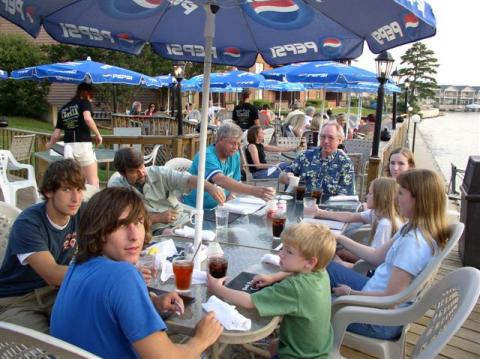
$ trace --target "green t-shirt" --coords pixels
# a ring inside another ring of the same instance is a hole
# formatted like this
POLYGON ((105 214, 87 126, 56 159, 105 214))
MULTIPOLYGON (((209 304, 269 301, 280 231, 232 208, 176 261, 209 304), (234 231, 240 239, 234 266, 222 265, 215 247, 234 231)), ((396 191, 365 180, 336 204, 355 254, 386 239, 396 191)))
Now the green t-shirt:
POLYGON ((328 273, 324 270, 316 272, 292 275, 282 281, 251 295, 252 301, 261 316, 267 316, 284 315, 280 326, 279 345, 278 352, 281 359, 290 358, 328 358, 333 342, 333 333, 330 320, 331 314, 331 294, 328 273))

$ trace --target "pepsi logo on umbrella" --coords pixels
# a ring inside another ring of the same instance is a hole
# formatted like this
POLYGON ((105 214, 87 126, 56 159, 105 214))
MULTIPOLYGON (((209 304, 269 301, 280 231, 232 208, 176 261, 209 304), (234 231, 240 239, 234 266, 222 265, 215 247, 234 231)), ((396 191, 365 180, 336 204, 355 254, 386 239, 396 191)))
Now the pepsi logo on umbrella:
POLYGON ((313 14, 310 8, 306 7, 302 1, 294 0, 253 0, 253 1, 243 5, 242 6, 244 10, 252 20, 268 27, 278 29, 294 29, 304 26, 313 19, 313 14))
POLYGON ((132 0, 128 1, 122 0, 102 0, 99 4, 102 9, 111 16, 120 19, 136 19, 144 17, 146 18, 155 13, 163 11, 166 6, 168 6, 169 2, 165 0, 132 0))
POLYGON ((335 37, 327 37, 322 39, 321 40, 321 48, 320 48, 323 55, 327 57, 332 57, 337 56, 341 53, 342 49, 342 41, 339 39, 335 37))
POLYGON ((405 29, 406 34, 410 37, 412 37, 416 36, 418 27, 420 23, 418 18, 413 14, 409 13, 405 15, 404 14, 403 18, 405 29))

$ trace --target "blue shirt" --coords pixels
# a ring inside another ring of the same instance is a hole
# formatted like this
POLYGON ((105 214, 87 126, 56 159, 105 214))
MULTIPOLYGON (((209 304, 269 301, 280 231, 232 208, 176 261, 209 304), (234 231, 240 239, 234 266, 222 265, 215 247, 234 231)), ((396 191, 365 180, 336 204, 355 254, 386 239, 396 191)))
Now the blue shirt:
POLYGON ((306 182, 307 192, 311 192, 312 188, 322 188, 324 196, 328 197, 342 194, 345 195, 353 195, 355 191, 354 167, 351 161, 343 151, 337 150, 325 159, 321 159, 321 148, 317 148, 306 151, 300 155, 293 161, 291 165, 285 168, 285 172, 290 172, 299 177, 306 182))
POLYGON ((101 256, 78 265, 72 264, 67 271, 54 305, 52 313, 50 331, 51 335, 73 344, 104 358, 138 358, 133 348, 132 344, 158 331, 163 331, 167 328, 157 312, 148 294, 146 285, 139 271, 132 265, 126 262, 114 261, 101 256))
POLYGON ((80 217, 80 213, 83 207, 79 210, 75 216, 71 217, 67 225, 62 229, 55 228, 47 218, 46 209, 46 202, 42 202, 27 208, 18 216, 14 223, 10 232, 8 243, 3 262, 0 268, 0 298, 4 297, 19 296, 24 295, 36 289, 47 286, 47 284, 30 265, 22 265, 19 261, 17 255, 45 251, 49 251, 58 265, 68 265, 76 249, 76 232, 80 217))
MULTIPOLYGON (((232 156, 223 161, 219 159, 215 149, 215 145, 209 145, 206 150, 205 179, 213 183, 212 179, 216 174, 220 173, 237 181, 241 181, 240 162, 240 156, 239 151, 232 156)), ((204 209, 210 209, 216 207, 217 203, 210 194, 205 192, 204 197, 204 209)), ((193 207, 196 207, 196 195, 197 191, 194 190, 184 197, 185 203, 193 207)), ((189 171, 193 175, 198 175, 199 153, 196 153, 189 171)), ((229 191, 225 189, 225 196, 228 196, 229 191)))

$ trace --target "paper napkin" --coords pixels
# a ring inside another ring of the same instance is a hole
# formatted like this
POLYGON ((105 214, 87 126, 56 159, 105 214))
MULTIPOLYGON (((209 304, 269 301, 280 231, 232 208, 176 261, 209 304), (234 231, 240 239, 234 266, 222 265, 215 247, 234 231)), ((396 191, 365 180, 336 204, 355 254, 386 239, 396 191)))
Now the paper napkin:
MULTIPOLYGON (((175 234, 180 236, 190 238, 194 238, 195 233, 195 229, 187 226, 182 227, 184 228, 178 228, 174 230, 175 234)), ((203 230, 202 233, 202 239, 208 241, 212 241, 214 240, 216 235, 213 231, 207 230, 203 230)))
POLYGON ((208 312, 213 311, 215 314, 217 321, 218 319, 225 329, 230 330, 247 331, 251 329, 251 320, 245 317, 238 312, 235 307, 221 300, 215 296, 211 296, 206 303, 202 304, 203 309, 208 312))

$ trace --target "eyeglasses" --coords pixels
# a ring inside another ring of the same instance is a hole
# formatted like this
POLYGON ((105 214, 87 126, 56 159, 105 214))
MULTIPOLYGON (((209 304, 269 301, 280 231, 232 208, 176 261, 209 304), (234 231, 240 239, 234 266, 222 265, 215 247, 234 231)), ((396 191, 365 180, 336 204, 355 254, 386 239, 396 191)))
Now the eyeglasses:
POLYGON ((320 135, 320 137, 319 135, 320 139, 324 141, 324 140, 335 141, 333 140, 338 140, 339 138, 340 137, 332 136, 320 135))

